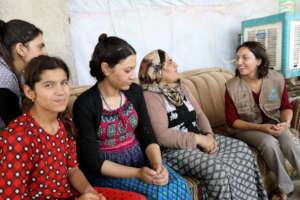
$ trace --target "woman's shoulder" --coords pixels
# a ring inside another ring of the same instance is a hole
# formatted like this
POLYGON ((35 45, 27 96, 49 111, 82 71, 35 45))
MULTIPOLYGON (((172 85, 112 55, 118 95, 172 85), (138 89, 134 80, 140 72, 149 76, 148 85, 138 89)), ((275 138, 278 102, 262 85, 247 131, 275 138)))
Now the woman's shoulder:
POLYGON ((280 73, 272 69, 269 69, 267 77, 272 77, 274 79, 278 79, 279 78, 283 80, 284 78, 284 76, 280 73))
POLYGON ((153 99, 157 99, 158 100, 163 101, 165 97, 161 94, 160 94, 153 92, 145 90, 144 89, 143 94, 145 98, 145 100, 152 101, 153 99))
POLYGON ((131 93, 138 92, 136 91, 142 92, 142 90, 141 86, 136 83, 132 83, 130 86, 129 90, 127 91, 129 92, 133 92, 131 93))
POLYGON ((132 83, 129 88, 128 90, 123 91, 129 99, 139 99, 142 95, 142 91, 143 93, 141 86, 135 83, 132 83))
POLYGON ((92 101, 96 101, 97 97, 97 84, 95 84, 95 85, 85 91, 79 95, 75 101, 74 105, 79 104, 85 104, 92 101))
POLYGON ((19 84, 16 76, 8 67, 0 63, 0 88, 6 88, 10 90, 19 96, 20 95, 19 84))

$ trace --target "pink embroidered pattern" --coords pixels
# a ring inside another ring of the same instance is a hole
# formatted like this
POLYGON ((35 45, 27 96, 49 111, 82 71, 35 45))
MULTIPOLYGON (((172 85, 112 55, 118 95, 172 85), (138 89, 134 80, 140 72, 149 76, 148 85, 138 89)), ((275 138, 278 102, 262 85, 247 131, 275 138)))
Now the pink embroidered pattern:
POLYGON ((138 124, 138 116, 132 104, 126 98, 125 103, 120 107, 118 109, 109 111, 104 109, 101 118, 101 122, 97 133, 100 140, 99 143, 99 150, 106 152, 115 152, 124 150, 129 148, 136 144, 136 140, 134 131, 138 124))

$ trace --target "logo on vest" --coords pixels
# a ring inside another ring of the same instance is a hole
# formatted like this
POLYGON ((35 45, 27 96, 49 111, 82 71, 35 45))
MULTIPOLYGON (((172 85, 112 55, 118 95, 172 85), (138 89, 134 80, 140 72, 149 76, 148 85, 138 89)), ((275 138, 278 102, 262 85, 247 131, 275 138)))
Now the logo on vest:
POLYGON ((278 99, 278 96, 275 89, 272 89, 270 94, 269 94, 268 98, 270 101, 274 101, 278 99))

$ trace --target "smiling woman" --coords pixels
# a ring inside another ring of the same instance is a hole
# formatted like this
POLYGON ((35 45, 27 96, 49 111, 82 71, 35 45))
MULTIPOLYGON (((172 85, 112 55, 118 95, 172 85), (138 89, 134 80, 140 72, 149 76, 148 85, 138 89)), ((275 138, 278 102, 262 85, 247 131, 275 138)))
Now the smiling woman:
POLYGON ((270 199, 278 199, 283 200, 287 199, 287 195, 294 190, 294 185, 285 168, 285 163, 284 158, 285 156, 300 175, 300 150, 292 137, 290 130, 290 123, 293 116, 292 106, 289 101, 287 89, 284 78, 281 74, 273 70, 269 69, 269 59, 265 49, 261 43, 253 41, 247 41, 238 47, 236 51, 236 76, 230 80, 226 82, 225 103, 225 110, 228 129, 233 132, 235 137, 257 148, 270 170, 275 173, 277 180, 277 187, 270 195, 270 199))

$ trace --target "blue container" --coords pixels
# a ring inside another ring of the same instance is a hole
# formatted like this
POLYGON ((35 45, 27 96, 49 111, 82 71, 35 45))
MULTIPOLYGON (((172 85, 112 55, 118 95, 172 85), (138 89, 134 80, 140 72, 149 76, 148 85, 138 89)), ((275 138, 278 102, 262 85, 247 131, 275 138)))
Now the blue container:
POLYGON ((241 40, 242 42, 251 40, 258 41, 264 44, 268 54, 270 58, 270 67, 272 67, 283 74, 285 78, 289 78, 293 77, 300 76, 300 12, 287 12, 260 18, 247 20, 242 22, 242 35, 241 40))

